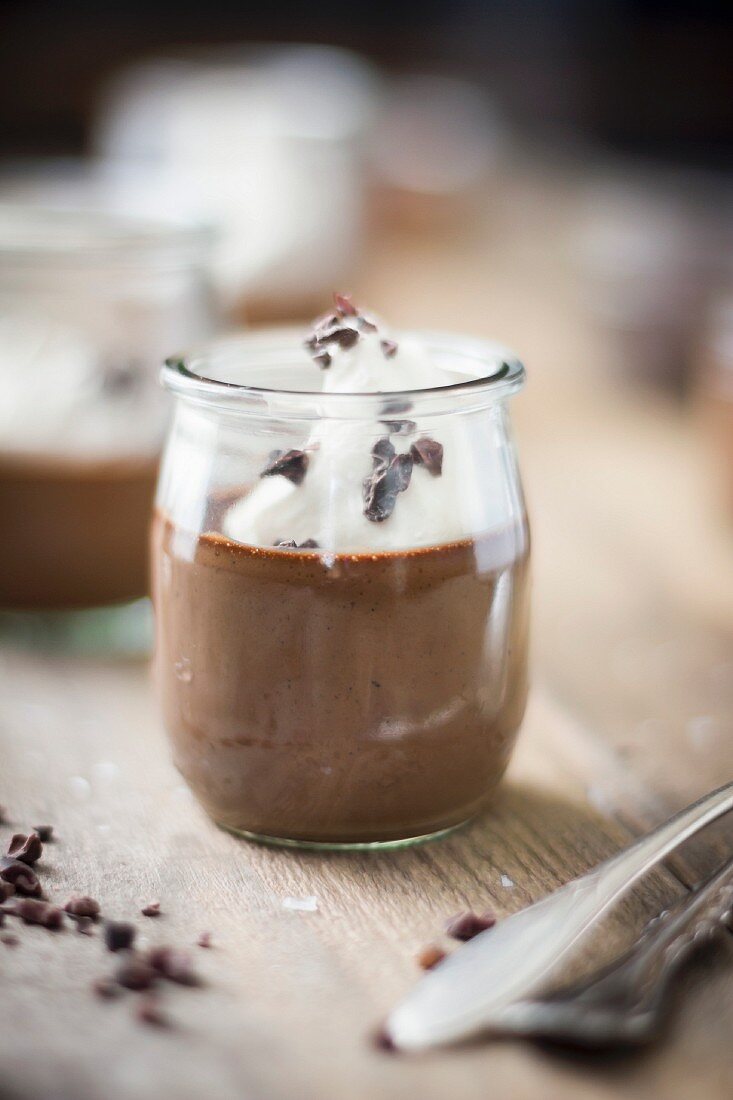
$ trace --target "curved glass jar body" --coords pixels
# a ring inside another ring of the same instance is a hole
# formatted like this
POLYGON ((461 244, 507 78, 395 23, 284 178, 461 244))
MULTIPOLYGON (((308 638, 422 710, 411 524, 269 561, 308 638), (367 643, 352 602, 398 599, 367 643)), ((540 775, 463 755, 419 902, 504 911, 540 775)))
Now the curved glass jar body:
POLYGON ((5 534, 0 551, 0 607, 17 612, 68 612, 117 604, 144 596, 148 587, 148 532, 159 456, 170 408, 157 383, 157 366, 174 339, 199 339, 210 332, 210 308, 201 270, 208 234, 186 225, 151 223, 119 215, 0 203, 0 370, 4 395, 0 417, 0 506, 5 534))
POLYGON ((523 381, 523 367, 487 345, 432 335, 424 338, 432 354, 485 378, 435 390, 357 395, 304 392, 317 368, 300 362, 287 341, 252 337, 226 342, 198 360, 170 364, 163 373, 178 397, 160 477, 153 543, 157 681, 176 764, 212 818, 230 830, 263 839, 323 846, 399 842, 433 835, 468 820, 486 801, 507 765, 526 702, 529 535, 505 402, 523 381), (444 444, 441 508, 429 509, 437 473, 416 468, 404 499, 413 491, 425 502, 407 525, 396 527, 402 497, 391 518, 355 535, 343 517, 352 506, 362 515, 362 480, 369 473, 371 447, 394 427, 397 412, 410 418, 392 438, 397 451, 409 450, 412 440, 429 437, 444 444), (256 537, 248 535, 241 521, 274 451, 310 451, 312 468, 302 485, 280 478, 284 494, 316 493, 305 513, 314 547, 284 511, 276 537, 262 523, 256 537), (364 456, 355 467, 346 453, 364 456))

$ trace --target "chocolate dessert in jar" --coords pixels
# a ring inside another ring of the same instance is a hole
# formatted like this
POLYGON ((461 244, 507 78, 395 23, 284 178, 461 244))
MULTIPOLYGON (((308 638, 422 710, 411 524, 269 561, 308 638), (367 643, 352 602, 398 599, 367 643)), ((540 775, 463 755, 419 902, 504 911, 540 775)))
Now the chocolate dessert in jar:
POLYGON ((76 647, 125 647, 143 637, 144 608, 129 608, 148 592, 150 523, 159 457, 170 407, 157 382, 159 362, 173 341, 201 338, 209 333, 209 303, 201 273, 209 233, 189 225, 155 222, 91 209, 76 210, 7 202, 0 204, 0 369, 4 394, 0 409, 0 507, 4 535, 0 549, 0 627, 3 633, 76 647))
POLYGON ((522 364, 497 345, 450 335, 387 332, 380 321, 359 311, 347 296, 335 296, 335 309, 318 321, 304 343, 289 331, 226 340, 186 359, 168 361, 163 378, 177 400, 159 481, 153 542, 157 680, 175 763, 209 814, 223 827, 250 838, 298 845, 343 846, 401 843, 438 835, 470 819, 485 805, 505 771, 526 705, 529 537, 521 485, 511 438, 507 402, 523 383, 522 364))

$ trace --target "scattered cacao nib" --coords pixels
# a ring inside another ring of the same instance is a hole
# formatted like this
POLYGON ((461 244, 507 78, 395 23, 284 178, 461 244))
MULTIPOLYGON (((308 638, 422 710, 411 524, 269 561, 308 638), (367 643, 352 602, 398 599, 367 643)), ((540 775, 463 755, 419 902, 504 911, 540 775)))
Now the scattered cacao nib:
POLYGON ((94 899, 87 896, 74 896, 64 905, 64 909, 71 918, 88 918, 95 921, 98 917, 100 912, 100 904, 94 899))
POLYGON ((15 887, 9 882, 0 881, 0 904, 4 903, 9 898, 15 894, 15 887))
POLYGON ((293 539, 288 540, 279 540, 274 544, 275 548, 282 549, 297 549, 297 542, 293 539))
POLYGON ((161 915, 161 904, 158 900, 150 903, 141 909, 142 915, 149 917, 157 917, 161 915))
POLYGON ((209 931, 204 931, 199 936, 196 942, 198 946, 208 949, 212 947, 212 933, 209 931))
POLYGON ((120 987, 114 979, 107 977, 102 977, 95 980, 92 985, 92 989, 97 996, 104 999, 114 999, 120 996, 121 991, 120 987))
POLYGON ((373 1045, 379 1050, 388 1053, 396 1053, 396 1047, 391 1037, 384 1028, 380 1028, 373 1036, 373 1045))
POLYGON ((398 350, 398 345, 395 341, 388 339, 382 339, 380 342, 381 349, 385 357, 389 359, 393 358, 396 354, 398 350))
POLYGON ((436 945, 428 945, 420 951, 416 957, 417 964, 424 970, 428 970, 434 967, 446 957, 446 952, 436 945))
POLYGON ((43 847, 40 837, 37 833, 33 832, 27 835, 22 833, 14 834, 10 842, 7 853, 9 857, 30 865, 34 864, 42 857, 43 847))
POLYGON ((417 426, 414 421, 406 419, 401 419, 397 420, 382 420, 381 422, 391 434, 404 435, 408 435, 415 431, 417 426))
POLYGON ((157 972, 168 980, 186 986, 196 986, 200 984, 200 979, 193 969, 191 959, 188 953, 168 946, 160 946, 150 949, 147 955, 147 962, 157 972))
POLYGON ((333 297, 334 303, 338 312, 342 316, 357 316, 357 310, 352 301, 352 296, 349 294, 334 292, 333 297))
POLYGON ((12 933, 5 933, 0 936, 0 942, 9 947, 15 947, 20 944, 20 940, 18 936, 12 933))
POLYGON ((411 453, 416 465, 422 465, 434 476, 442 475, 443 447, 439 442, 429 438, 423 438, 414 442, 411 447, 411 453))
POLYGON ((464 942, 470 940, 480 933, 493 927, 496 923, 496 916, 488 911, 480 915, 469 910, 456 915, 448 920, 445 926, 446 933, 453 938, 464 942))
POLYGON ((312 358, 314 362, 323 370, 330 368, 332 361, 332 355, 326 350, 316 351, 312 358))
POLYGON ((142 958, 133 957, 122 962, 117 969, 114 976, 119 986, 135 991, 149 990, 158 980, 158 973, 142 958))
POLYGON ((299 547, 301 549, 316 549, 320 548, 317 541, 311 538, 309 538, 300 544, 299 547))
POLYGON ((382 522, 391 516, 395 506, 397 494, 404 491, 409 485, 412 473, 413 461, 411 454, 396 454, 389 463, 377 466, 371 476, 365 479, 363 484, 364 502, 364 514, 371 522, 382 522))
POLYGON ((54 840, 53 831, 53 826, 49 824, 44 825, 34 825, 33 829, 43 844, 49 843, 54 840))
POLYGON ((43 900, 28 897, 15 900, 13 910, 14 914, 26 924, 40 925, 51 930, 58 930, 63 925, 63 911, 43 900))
POLYGON ((294 449, 284 453, 278 450, 270 453, 268 464, 259 476, 263 477, 282 475, 297 485, 301 484, 307 471, 309 459, 305 452, 294 449))
POLYGON ((162 1010, 160 1004, 159 999, 153 995, 147 994, 139 1000, 135 1014, 137 1019, 144 1024, 161 1028, 167 1028, 171 1026, 169 1019, 162 1010))
POLYGON ((42 890, 40 882, 34 870, 26 864, 11 857, 5 857, 0 860, 0 880, 13 886, 16 894, 38 898, 42 897, 42 890))
POLYGON ((104 929, 104 935, 106 946, 111 952, 115 952, 119 950, 126 950, 131 948, 135 940, 136 930, 133 925, 127 922, 117 921, 106 921, 104 929))
POLYGON ((378 331, 378 327, 374 321, 364 315, 360 315, 357 319, 357 324, 362 332, 370 333, 374 333, 378 331))
POLYGON ((359 333, 357 329, 350 327, 344 326, 331 331, 323 337, 323 341, 336 343, 341 349, 348 349, 354 346, 359 340, 359 333))

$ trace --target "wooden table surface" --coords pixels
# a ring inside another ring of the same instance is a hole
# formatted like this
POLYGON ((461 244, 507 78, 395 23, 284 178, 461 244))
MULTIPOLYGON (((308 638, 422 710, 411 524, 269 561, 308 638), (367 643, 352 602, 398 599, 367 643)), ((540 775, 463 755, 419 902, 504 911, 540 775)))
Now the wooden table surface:
MULTIPOLYGON (((705 454, 688 413, 617 379, 613 348, 594 334, 581 311, 566 244, 573 207, 573 181, 550 174, 540 181, 518 170, 512 186, 493 198, 470 236, 420 237, 390 233, 373 241, 358 296, 399 324, 451 328, 496 336, 521 351, 531 379, 515 410, 534 536, 534 688, 517 755, 498 803, 470 827, 440 843, 385 854, 304 854, 247 845, 219 831, 205 818, 171 767, 146 666, 0 650, 0 798, 18 828, 49 819, 59 835, 43 856, 44 881, 54 899, 79 891, 101 898, 108 915, 135 920, 148 943, 193 944, 201 930, 213 932, 212 950, 191 946, 206 984, 200 989, 169 988, 162 1003, 174 1026, 158 1031, 134 1019, 134 994, 107 1004, 94 997, 89 984, 111 967, 100 938, 21 926, 19 947, 0 946, 0 1097, 22 1100, 243 1100, 358 1100, 363 1097, 547 1100, 563 1098, 729 1098, 733 1093, 733 946, 729 936, 687 973, 666 1040, 642 1055, 601 1059, 560 1057, 521 1043, 488 1043, 411 1058, 388 1057, 369 1046, 369 1032, 417 976, 414 953, 438 937, 446 915, 468 906, 509 914, 607 856, 648 825, 733 775, 733 534, 716 508, 705 454), (316 896, 316 912, 292 911, 283 899, 316 896), (159 898, 164 914, 156 920, 139 916, 140 906, 159 898)), ((643 884, 603 928, 599 951, 621 942, 714 863, 731 837, 719 833, 643 884)))

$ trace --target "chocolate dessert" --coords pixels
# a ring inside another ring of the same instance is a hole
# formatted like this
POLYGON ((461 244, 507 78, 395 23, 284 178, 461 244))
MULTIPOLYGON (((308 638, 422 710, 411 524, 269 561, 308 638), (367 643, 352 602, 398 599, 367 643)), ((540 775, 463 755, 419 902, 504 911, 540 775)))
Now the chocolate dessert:
POLYGON ((468 820, 485 801, 505 770, 525 706, 528 604, 527 555, 514 531, 443 546, 396 553, 340 555, 326 565, 320 553, 248 547, 211 532, 198 538, 193 561, 176 553, 176 532, 161 514, 155 529, 158 622, 157 659, 164 714, 177 765, 213 819, 232 829, 267 836, 328 842, 374 841, 425 835, 468 820), (491 561, 512 558, 511 563, 492 568, 491 561))
POLYGON ((148 534, 157 467, 155 458, 83 460, 5 456, 0 461, 0 513, 8 522, 8 536, 0 541, 0 607, 15 610, 53 610, 100 606, 144 596, 148 588, 148 534))
POLYGON ((194 421, 184 420, 181 438, 169 441, 153 533, 156 666, 164 716, 177 766, 211 817, 232 831, 264 839, 332 845, 389 842, 429 836, 468 820, 487 801, 506 768, 524 711, 527 689, 529 539, 520 488, 511 482, 513 457, 501 447, 505 423, 495 413, 458 416, 458 397, 440 418, 422 417, 417 386, 449 386, 422 346, 384 338, 376 322, 357 311, 348 298, 336 295, 334 312, 320 319, 306 343, 308 354, 340 395, 367 383, 379 394, 402 385, 415 392, 415 407, 404 420, 406 400, 382 400, 376 421, 341 422, 327 416, 315 427, 305 424, 302 445, 263 450, 257 477, 236 488, 208 484, 204 500, 189 490, 194 421), (186 447, 186 461, 177 471, 176 446, 186 447))

